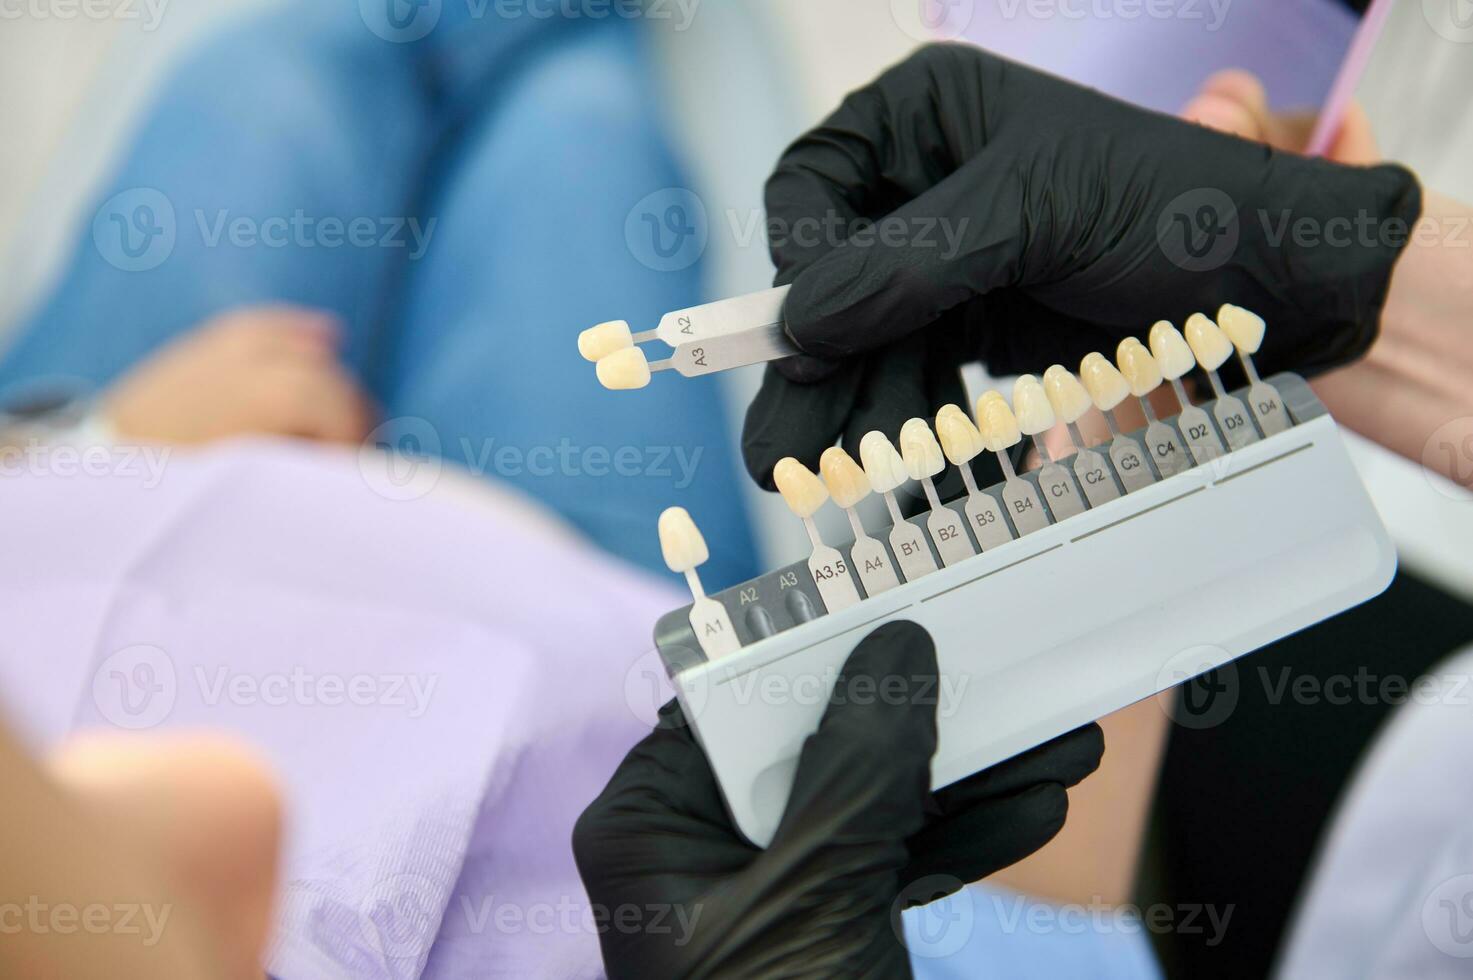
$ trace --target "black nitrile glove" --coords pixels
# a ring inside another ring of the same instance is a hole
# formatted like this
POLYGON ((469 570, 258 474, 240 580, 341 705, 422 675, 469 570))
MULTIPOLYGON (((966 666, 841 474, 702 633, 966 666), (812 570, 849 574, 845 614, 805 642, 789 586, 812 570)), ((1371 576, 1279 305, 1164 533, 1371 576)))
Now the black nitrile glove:
POLYGON ((658 977, 910 977, 909 959, 898 932, 900 907, 929 901, 1027 856, 1052 838, 1063 824, 1067 807, 1066 790, 1097 768, 1104 746, 1098 725, 1087 726, 935 793, 929 792, 930 760, 936 747, 936 657, 929 634, 911 622, 893 622, 877 629, 858 645, 844 666, 819 729, 804 744, 788 806, 771 845, 763 851, 745 842, 727 815, 711 770, 674 702, 662 709, 660 724, 629 755, 577 824, 573 841, 578 867, 599 920, 606 971, 610 979, 658 977))
POLYGON ((788 332, 805 355, 772 366, 747 418, 743 448, 752 476, 770 488, 772 465, 786 454, 810 464, 841 436, 851 453, 866 430, 879 429, 893 438, 907 417, 930 417, 942 403, 961 399, 957 365, 981 359, 994 375, 1040 371, 1056 361, 1072 368, 1092 349, 1112 356, 1120 338, 1146 335, 1151 323, 1236 303, 1263 315, 1269 324, 1259 367, 1315 372, 1363 354, 1375 336, 1392 269, 1422 205, 1414 175, 1399 166, 1352 167, 1290 154, 1133 106, 966 45, 934 45, 923 49, 847 99, 831 118, 787 149, 765 191, 777 283, 793 283, 784 313, 788 332))

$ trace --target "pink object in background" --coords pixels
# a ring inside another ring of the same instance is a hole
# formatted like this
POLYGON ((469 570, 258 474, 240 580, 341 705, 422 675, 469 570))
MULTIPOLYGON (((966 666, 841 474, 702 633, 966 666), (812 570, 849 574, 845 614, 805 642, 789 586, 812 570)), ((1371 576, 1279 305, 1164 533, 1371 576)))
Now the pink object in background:
POLYGON ((1322 109, 1306 150, 1309 155, 1322 156, 1328 151, 1338 133, 1352 99, 1392 7, 1392 0, 1374 0, 1364 16, 1322 109))

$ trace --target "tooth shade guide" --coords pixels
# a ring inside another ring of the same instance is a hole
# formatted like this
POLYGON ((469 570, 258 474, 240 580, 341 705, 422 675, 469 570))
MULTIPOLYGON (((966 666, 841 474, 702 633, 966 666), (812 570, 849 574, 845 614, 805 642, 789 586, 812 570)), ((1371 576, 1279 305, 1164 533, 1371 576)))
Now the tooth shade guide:
MULTIPOLYGON (((1328 418, 1299 379, 1271 378, 1296 412, 1294 429, 1243 450, 1220 466, 1206 466, 1066 520, 837 614, 794 627, 784 604, 773 609, 779 632, 719 663, 705 664, 679 610, 661 623, 657 644, 690 717, 736 824, 756 847, 769 842, 780 823, 797 752, 823 716, 824 700, 786 699, 763 707, 761 722, 754 723, 749 685, 721 682, 748 675, 785 681, 839 671, 857 639, 886 621, 909 618, 932 634, 940 657, 943 689, 957 689, 959 678, 989 676, 997 683, 968 686, 955 710, 938 717, 938 740, 930 768, 932 788, 943 786, 1177 682, 1182 675, 1219 666, 1369 597, 1384 587, 1394 571, 1394 552, 1328 418), (1242 589, 1244 555, 1271 554, 1284 559, 1253 563, 1254 588, 1242 589), (1101 575, 1101 560, 1150 554, 1150 561, 1124 561, 1101 575), (1014 610, 985 620, 986 643, 978 645, 979 616, 990 610, 1014 610), (1068 596, 1069 616, 1056 615, 1061 596, 1068 596), (1222 595, 1234 595, 1231 614, 1223 614, 1222 595), (1006 653, 1006 670, 999 673, 999 650, 1006 653)), ((801 563, 753 582, 759 594, 777 593, 777 579, 792 575, 819 611, 823 609, 801 563)), ((732 591, 720 595, 737 616, 732 591)), ((750 643, 744 615, 736 622, 750 643)))

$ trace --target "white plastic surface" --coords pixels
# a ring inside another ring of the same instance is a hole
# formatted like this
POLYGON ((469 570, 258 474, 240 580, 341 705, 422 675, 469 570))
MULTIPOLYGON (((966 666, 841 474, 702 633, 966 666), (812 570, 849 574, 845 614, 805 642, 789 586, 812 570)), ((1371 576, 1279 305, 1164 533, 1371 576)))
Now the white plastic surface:
POLYGON ((1396 566, 1395 551, 1349 460, 1333 420, 1324 415, 1233 453, 1217 463, 1188 471, 849 608, 749 645, 736 654, 681 671, 675 679, 676 691, 715 772, 737 826, 757 845, 769 843, 787 802, 799 750, 817 726, 842 663, 859 640, 883 620, 910 619, 928 628, 935 641, 942 677, 938 695, 939 748, 932 764, 932 786, 939 788, 1373 597, 1389 584, 1396 566))

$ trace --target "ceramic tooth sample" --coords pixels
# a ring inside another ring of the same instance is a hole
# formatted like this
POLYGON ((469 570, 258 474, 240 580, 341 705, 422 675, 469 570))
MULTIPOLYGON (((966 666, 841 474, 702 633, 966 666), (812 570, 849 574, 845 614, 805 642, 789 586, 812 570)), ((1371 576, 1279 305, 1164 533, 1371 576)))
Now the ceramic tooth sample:
POLYGON ((991 493, 980 490, 970 463, 985 450, 981 434, 971 419, 958 405, 948 404, 939 409, 936 419, 936 431, 948 461, 957 467, 967 491, 963 509, 973 536, 981 549, 985 551, 1014 539, 1011 528, 1005 517, 1001 501, 991 493))
POLYGON ((1266 329, 1265 321, 1256 314, 1234 304, 1223 304, 1218 313, 1218 323, 1238 352, 1238 356, 1250 383, 1248 405, 1264 434, 1271 435, 1287 430, 1291 424, 1282 398, 1276 388, 1260 379, 1252 357, 1261 345, 1266 329))
POLYGON ((581 332, 578 337, 578 349, 581 356, 588 361, 595 362, 610 354, 634 346, 634 339, 627 321, 615 320, 596 325, 581 332))
POLYGON ((680 507, 670 507, 662 513, 658 522, 658 533, 664 560, 672 571, 685 576, 694 600, 689 617, 692 628, 706 655, 713 659, 740 649, 740 641, 723 604, 705 594, 696 569, 708 560, 709 552, 704 538, 687 511, 680 507))
POLYGON ((854 542, 850 549, 850 561, 858 575, 867 596, 873 596, 899 585, 899 579, 883 544, 868 535, 855 508, 871 491, 871 484, 864 471, 844 449, 836 446, 826 450, 820 458, 820 474, 834 502, 845 511, 854 534, 854 542))
POLYGON ((1103 414, 1112 437, 1109 454, 1126 492, 1134 492, 1156 481, 1139 443, 1121 433, 1113 411, 1130 393, 1129 385, 1116 366, 1098 352, 1092 352, 1082 359, 1080 369, 1081 379, 1094 404, 1103 414))
POLYGON ((1163 380, 1163 374, 1151 353, 1137 338, 1123 339, 1117 348, 1116 360, 1121 374, 1125 377, 1133 395, 1137 398, 1148 423, 1145 435, 1145 443, 1157 470, 1162 477, 1173 476, 1190 468, 1191 462, 1174 429, 1169 425, 1158 420, 1149 399, 1150 393, 1159 387, 1163 380))
POLYGON ((1049 518, 1032 484, 1017 476, 1008 453, 1023 438, 1017 420, 1005 397, 997 391, 986 391, 978 398, 976 406, 977 424, 985 448, 996 455, 1005 477, 1001 493, 1005 509, 1018 535, 1021 536, 1048 525, 1049 518))
POLYGON ((1237 397, 1227 393, 1216 371, 1232 356, 1234 349, 1231 342, 1215 322, 1202 313, 1194 313, 1186 321, 1184 333, 1198 364, 1206 373, 1215 397, 1213 413, 1230 449, 1236 450, 1257 440, 1257 434, 1247 409, 1237 397))
POLYGON ((1152 325, 1148 338, 1151 352, 1165 379, 1170 383, 1180 407, 1176 423, 1186 442, 1195 463, 1203 464, 1222 455, 1226 450, 1213 423, 1205 411, 1193 405, 1181 379, 1196 366, 1195 356, 1184 337, 1170 322, 1162 320, 1152 325))
POLYGON ((596 372, 599 382, 606 388, 613 390, 626 390, 642 388, 649 384, 651 377, 651 368, 643 351, 637 347, 627 347, 605 355, 596 362, 596 372))
POLYGON ((907 481, 908 476, 903 459, 892 443, 881 431, 871 431, 862 438, 860 448, 862 466, 873 491, 882 495, 892 521, 892 528, 887 538, 904 579, 910 581, 937 570, 938 566, 922 529, 903 518, 893 492, 907 481))
POLYGON ((1170 383, 1182 409, 1188 408, 1192 403, 1181 381, 1197 364, 1190 347, 1179 331, 1168 321, 1163 320, 1155 323, 1149 331, 1148 340, 1150 350, 1165 379, 1170 383))
POLYGON ((838 551, 824 543, 813 521, 813 516, 829 498, 829 492, 817 475, 793 457, 784 457, 774 468, 773 479, 781 496, 791 511, 802 520, 814 549, 808 564, 815 583, 829 614, 860 602, 858 591, 849 572, 848 564, 838 551))
POLYGON ((944 470, 946 461, 943 450, 931 428, 924 419, 912 418, 903 425, 900 434, 900 453, 909 476, 921 483, 930 505, 930 512, 927 517, 927 526, 933 543, 944 564, 948 566, 976 554, 959 515, 941 502, 932 479, 944 470))
POLYGON ((1081 380, 1093 403, 1104 415, 1112 436, 1119 436, 1119 430, 1114 410, 1130 393, 1129 385, 1118 369, 1100 353, 1092 352, 1083 358, 1080 365, 1081 380))
POLYGON ((1032 439, 1041 461, 1047 462, 1052 459, 1042 437, 1053 428, 1056 422, 1055 413, 1041 381, 1032 374, 1024 374, 1017 378, 1014 385, 1012 399, 1012 408, 1021 432, 1032 439))
POLYGON ((1083 511, 1084 505, 1075 483, 1064 468, 1054 463, 1045 442, 1044 435, 1053 429, 1057 421, 1056 414, 1042 382, 1033 375, 1025 374, 1016 379, 1013 391, 1012 406, 1021 432, 1031 438, 1039 456, 1041 464, 1037 476, 1039 487, 1048 509, 1055 520, 1060 520, 1083 511))
POLYGON ((1102 455, 1089 447, 1077 423, 1093 406, 1090 396, 1077 377, 1063 365, 1053 364, 1044 373, 1043 380, 1044 388, 1057 419, 1065 423, 1076 450, 1072 466, 1073 472, 1091 507, 1097 507, 1120 496, 1120 491, 1102 455))
POLYGON ((1044 372, 1043 381, 1047 396, 1058 420, 1065 423, 1077 450, 1085 450, 1088 444, 1078 427, 1078 421, 1094 406, 1090 396, 1076 375, 1060 364, 1053 364, 1044 372))

